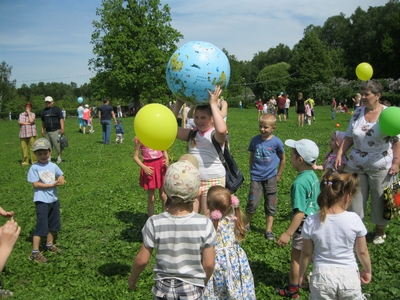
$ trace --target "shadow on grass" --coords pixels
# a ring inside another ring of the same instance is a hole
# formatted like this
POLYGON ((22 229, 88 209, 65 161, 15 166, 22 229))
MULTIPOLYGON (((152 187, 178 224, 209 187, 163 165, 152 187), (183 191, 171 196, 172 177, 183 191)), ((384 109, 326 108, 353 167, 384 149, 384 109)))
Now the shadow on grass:
POLYGON ((273 287, 282 285, 282 284, 287 282, 288 278, 288 274, 284 274, 279 270, 274 269, 265 263, 260 261, 253 261, 249 260, 250 267, 252 271, 254 279, 254 283, 256 287, 260 283, 269 286, 273 286, 273 287))
POLYGON ((142 242, 142 235, 141 231, 148 217, 145 213, 141 212, 137 212, 137 213, 129 211, 121 211, 116 213, 116 217, 121 221, 128 224, 132 224, 132 226, 121 231, 121 235, 122 239, 128 242, 142 242))
POLYGON ((129 265, 119 263, 111 262, 112 263, 108 263, 101 265, 98 269, 99 273, 104 276, 110 277, 120 275, 126 276, 125 275, 129 274, 129 273, 131 269, 129 265))

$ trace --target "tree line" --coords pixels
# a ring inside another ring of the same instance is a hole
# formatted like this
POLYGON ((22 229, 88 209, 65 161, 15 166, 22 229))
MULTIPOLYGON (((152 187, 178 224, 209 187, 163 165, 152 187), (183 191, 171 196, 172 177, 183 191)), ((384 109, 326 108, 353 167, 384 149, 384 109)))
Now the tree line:
MULTIPOLYGON (((294 100, 298 92, 311 97, 319 104, 327 103, 333 96, 340 100, 351 98, 359 89, 361 81, 356 78, 355 69, 360 62, 368 62, 373 66, 374 72, 373 78, 380 80, 385 88, 384 98, 394 104, 399 104, 400 86, 400 4, 399 0, 389 0, 384 6, 370 7, 365 11, 358 7, 349 18, 342 14, 329 17, 322 26, 310 25, 304 29, 303 38, 291 49, 284 44, 256 53, 251 61, 239 61, 236 56, 223 49, 230 62, 231 74, 229 86, 225 89, 224 95, 232 107, 242 100, 245 106, 253 104, 250 95, 266 100, 282 91, 291 95, 294 100)), ((69 84, 52 82, 26 85, 16 88, 16 80, 11 80, 12 68, 5 62, 0 63, 0 114, 21 110, 25 101, 30 101, 36 107, 42 107, 44 97, 49 94, 57 101, 57 105, 71 110, 77 106, 77 97, 81 96, 93 105, 98 105, 104 97, 110 98, 112 104, 120 103, 126 105, 133 103, 138 109, 141 103, 159 102, 166 103, 171 100, 171 93, 168 89, 165 78, 165 66, 183 35, 171 26, 171 13, 168 4, 162 6, 159 0, 104 0, 96 11, 99 21, 93 21, 94 30, 91 39, 94 57, 88 60, 88 68, 96 74, 89 82, 79 87, 73 81, 69 84)))

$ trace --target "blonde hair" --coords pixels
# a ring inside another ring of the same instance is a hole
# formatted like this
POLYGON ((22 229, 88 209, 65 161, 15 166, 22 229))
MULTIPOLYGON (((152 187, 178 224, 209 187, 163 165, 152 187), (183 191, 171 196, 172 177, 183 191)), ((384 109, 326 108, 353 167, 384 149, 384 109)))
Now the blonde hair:
POLYGON ((272 113, 269 113, 261 115, 260 119, 259 120, 260 123, 268 123, 273 126, 277 125, 276 124, 276 119, 275 115, 272 114, 272 113))
POLYGON ((349 195, 354 195, 358 189, 359 185, 359 181, 357 173, 348 173, 344 171, 337 171, 329 170, 324 173, 321 179, 320 186, 320 193, 317 199, 317 202, 320 208, 320 218, 321 222, 325 221, 328 210, 342 200, 344 196, 349 195))
MULTIPOLYGON (((227 216, 233 212, 236 218, 235 223, 236 227, 235 233, 238 241, 241 242, 244 238, 246 233, 243 221, 242 215, 243 215, 239 206, 235 207, 232 206, 232 197, 234 197, 225 187, 219 186, 211 186, 207 193, 207 204, 211 212, 218 210, 222 213, 221 219, 227 216)), ((213 221, 215 230, 218 230, 219 219, 213 221)))

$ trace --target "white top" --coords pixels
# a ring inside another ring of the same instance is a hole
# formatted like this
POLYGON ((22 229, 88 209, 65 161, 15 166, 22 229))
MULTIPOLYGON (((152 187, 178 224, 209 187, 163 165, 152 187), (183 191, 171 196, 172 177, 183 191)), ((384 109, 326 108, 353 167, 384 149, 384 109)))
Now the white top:
MULTIPOLYGON (((365 107, 361 107, 355 111, 351 118, 349 125, 346 132, 346 136, 353 138, 353 146, 348 157, 347 166, 353 170, 379 170, 390 169, 392 162, 393 155, 391 139, 381 131, 378 122, 367 122, 364 117, 365 111, 365 107)), ((383 110, 388 107, 383 106, 383 110)), ((400 139, 400 134, 396 136, 400 139)))
POLYGON ((290 107, 290 103, 292 101, 288 98, 287 97, 285 104, 285 108, 289 108, 290 107))
POLYGON ((302 230, 302 237, 305 239, 312 239, 314 246, 314 255, 313 264, 314 268, 319 267, 333 267, 359 269, 357 263, 354 253, 354 246, 356 238, 367 235, 367 230, 361 219, 356 213, 346 211, 340 214, 328 214, 324 223, 320 223, 320 214, 310 215, 305 221, 302 230))
MULTIPOLYGON (((192 141, 189 141, 189 153, 195 156, 198 162, 200 177, 201 180, 205 180, 218 178, 225 177, 226 173, 223 165, 219 158, 219 156, 215 147, 212 142, 212 134, 215 128, 212 128, 207 131, 203 133, 197 131, 195 139, 195 145, 192 144, 192 141)), ((221 146, 223 152, 224 150, 224 146, 221 146)))

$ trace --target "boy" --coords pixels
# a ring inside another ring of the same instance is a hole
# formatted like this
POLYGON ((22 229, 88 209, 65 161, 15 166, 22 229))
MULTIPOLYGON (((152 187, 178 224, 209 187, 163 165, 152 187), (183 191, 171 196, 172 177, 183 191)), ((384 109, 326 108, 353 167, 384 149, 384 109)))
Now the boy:
POLYGON ((117 122, 116 126, 115 124, 114 126, 116 130, 116 139, 115 143, 117 144, 118 143, 122 144, 124 139, 124 129, 122 125, 122 120, 118 119, 117 122))
POLYGON ((290 196, 291 194, 292 220, 287 230, 282 234, 277 242, 278 246, 286 246, 289 242, 291 237, 293 236, 291 255, 291 262, 289 280, 289 285, 282 287, 277 287, 276 290, 279 295, 296 299, 299 298, 298 287, 299 289, 299 264, 302 245, 301 229, 304 221, 308 215, 312 215, 318 212, 319 208, 317 202, 317 198, 320 192, 319 181, 312 167, 319 155, 319 151, 318 147, 313 141, 306 139, 295 141, 290 139, 285 141, 285 145, 292 147, 290 161, 292 166, 298 173, 291 187, 290 196))
POLYGON ((57 187, 65 183, 63 173, 57 165, 49 161, 52 152, 50 142, 44 138, 40 138, 34 142, 33 150, 38 159, 36 163, 32 165, 28 172, 27 178, 29 182, 33 184, 34 190, 34 195, 33 200, 36 206, 36 213, 37 219, 33 239, 33 249, 29 259, 39 263, 47 263, 47 259, 39 251, 40 240, 42 236, 47 236, 46 247, 48 251, 55 253, 62 252, 53 242, 55 232, 60 231, 60 205, 58 199, 57 187))
POLYGON ((272 231, 273 220, 276 213, 276 188, 282 174, 286 160, 283 143, 280 139, 273 135, 276 125, 276 117, 272 114, 268 113, 261 116, 259 122, 260 135, 253 137, 248 148, 250 155, 250 173, 251 181, 248 202, 246 206, 246 223, 245 228, 250 230, 250 222, 258 207, 262 191, 264 196, 264 209, 266 220, 266 226, 265 239, 274 241, 275 237, 272 231), (278 165, 279 167, 277 172, 278 165))
POLYGON ((143 243, 139 252, 135 259, 131 274, 128 280, 129 287, 134 290, 139 276, 148 263, 154 248, 157 250, 154 271, 156 283, 152 290, 153 295, 159 299, 203 299, 203 290, 212 274, 215 262, 214 245, 216 241, 216 234, 211 220, 202 215, 193 212, 193 203, 200 192, 200 175, 196 158, 192 155, 186 154, 168 168, 164 182, 164 190, 168 197, 166 205, 166 212, 158 215, 154 215, 149 218, 142 230, 143 243))

